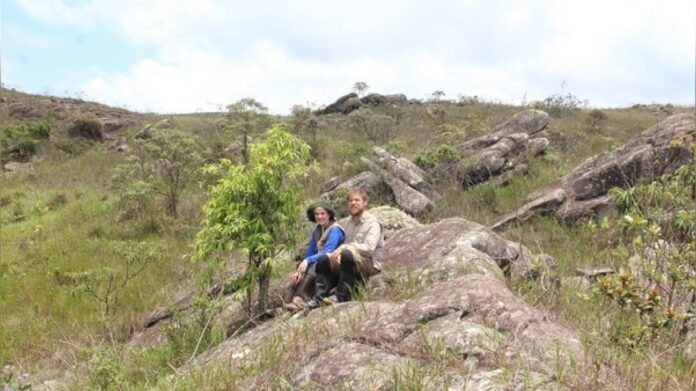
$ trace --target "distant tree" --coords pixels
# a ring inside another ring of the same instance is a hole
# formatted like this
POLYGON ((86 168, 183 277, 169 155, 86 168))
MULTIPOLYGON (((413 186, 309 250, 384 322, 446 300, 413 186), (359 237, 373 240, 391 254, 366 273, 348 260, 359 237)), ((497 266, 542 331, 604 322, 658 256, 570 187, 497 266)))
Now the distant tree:
POLYGON ((435 90, 431 95, 431 101, 436 102, 437 102, 441 101, 444 96, 446 95, 444 91, 440 90, 435 90))
POLYGON ((227 106, 228 113, 223 127, 242 134, 242 152, 244 163, 248 164, 248 146, 250 135, 268 126, 269 120, 268 109, 261 103, 252 98, 244 98, 236 102, 227 106))
POLYGON ((127 157, 125 162, 115 168, 112 178, 112 184, 121 197, 122 205, 124 212, 137 216, 146 214, 151 194, 158 194, 163 197, 166 210, 173 218, 178 216, 178 205, 182 191, 197 178, 203 159, 205 148, 198 139, 178 129, 154 129, 150 138, 134 140, 132 151, 127 157))
POLYGON ((369 88, 369 86, 364 82, 361 81, 354 83, 352 88, 354 92, 360 96, 362 96, 366 93, 369 88))
POLYGON ((299 135, 303 133, 307 134, 309 136, 310 144, 313 154, 316 154, 317 142, 317 131, 319 126, 319 122, 317 116, 312 111, 310 107, 300 105, 296 105, 292 107, 290 122, 294 133, 299 135))
POLYGON ((245 273, 239 284, 238 297, 247 301, 247 310, 251 316, 251 296, 255 279, 258 283, 258 299, 256 308, 259 314, 266 311, 268 304, 268 292, 271 273, 282 251, 293 247, 296 240, 297 225, 301 210, 300 206, 299 179, 308 176, 310 169, 308 162, 310 150, 309 146, 279 126, 274 126, 263 141, 251 145, 248 165, 235 165, 224 159, 219 164, 208 166, 206 170, 224 172, 223 176, 210 190, 210 197, 203 209, 204 213, 202 228, 196 236, 194 261, 210 266, 212 270, 227 258, 223 256, 231 250, 243 250, 247 257, 245 273))

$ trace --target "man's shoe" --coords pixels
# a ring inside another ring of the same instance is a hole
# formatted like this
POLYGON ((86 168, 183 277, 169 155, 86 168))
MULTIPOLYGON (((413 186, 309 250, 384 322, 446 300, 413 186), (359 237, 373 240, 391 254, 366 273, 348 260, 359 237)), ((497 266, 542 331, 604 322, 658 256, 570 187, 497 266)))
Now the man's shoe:
POLYGON ((316 299, 313 298, 306 302, 306 303, 309 308, 312 309, 318 308, 320 304, 319 303, 316 299))
POLYGON ((288 310, 293 312, 298 311, 305 309, 309 307, 306 301, 299 296, 295 296, 291 302, 289 303, 284 304, 284 307, 288 310))
POLYGON ((322 299, 322 302, 327 305, 332 305, 336 304, 340 302, 337 296, 336 295, 332 295, 322 299))

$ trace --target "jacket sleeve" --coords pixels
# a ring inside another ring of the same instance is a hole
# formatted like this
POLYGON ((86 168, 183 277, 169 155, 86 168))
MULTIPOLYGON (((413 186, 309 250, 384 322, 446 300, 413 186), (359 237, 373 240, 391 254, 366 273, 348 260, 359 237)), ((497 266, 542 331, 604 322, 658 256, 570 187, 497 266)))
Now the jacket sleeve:
POLYGON ((317 228, 315 227, 311 232, 310 237, 310 241, 307 248, 304 258, 305 259, 307 259, 312 256, 316 254, 316 237, 315 232, 317 228))
POLYGON ((315 254, 306 257, 309 266, 316 262, 320 256, 333 251, 340 246, 344 239, 344 234, 343 230, 339 227, 332 227, 329 232, 325 245, 315 254))

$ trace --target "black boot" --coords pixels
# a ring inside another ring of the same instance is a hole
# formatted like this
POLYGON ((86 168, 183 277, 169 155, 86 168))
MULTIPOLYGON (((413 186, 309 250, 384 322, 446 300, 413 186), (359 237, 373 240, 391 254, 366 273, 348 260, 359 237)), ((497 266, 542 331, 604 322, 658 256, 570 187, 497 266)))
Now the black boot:
POLYGON ((341 254, 341 272, 336 292, 337 299, 340 302, 350 301, 358 279, 357 268, 351 252, 345 249, 341 254))

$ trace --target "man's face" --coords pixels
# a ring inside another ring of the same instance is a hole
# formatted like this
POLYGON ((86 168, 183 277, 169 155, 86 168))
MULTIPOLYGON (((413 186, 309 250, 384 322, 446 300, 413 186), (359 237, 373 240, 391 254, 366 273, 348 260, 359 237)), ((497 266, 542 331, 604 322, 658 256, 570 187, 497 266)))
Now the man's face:
POLYGON ((348 201, 348 211, 351 216, 359 216, 365 209, 368 203, 358 194, 350 194, 348 201))
POLYGON ((324 226, 326 226, 330 218, 330 216, 328 212, 324 209, 320 207, 316 207, 314 211, 314 217, 317 224, 324 226))

